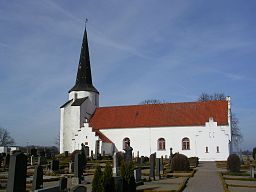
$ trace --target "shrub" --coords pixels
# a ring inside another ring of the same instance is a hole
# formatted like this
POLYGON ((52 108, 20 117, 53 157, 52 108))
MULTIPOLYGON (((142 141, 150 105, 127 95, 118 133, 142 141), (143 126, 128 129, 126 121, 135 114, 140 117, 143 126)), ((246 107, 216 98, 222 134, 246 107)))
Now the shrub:
POLYGON ((227 169, 231 172, 240 172, 240 168, 241 164, 239 156, 235 154, 231 154, 231 156, 230 154, 227 160, 227 169))
POLYGON ((127 164, 123 162, 122 162, 120 170, 121 174, 121 175, 123 178, 123 192, 136 192, 136 184, 134 176, 134 170, 133 163, 131 162, 127 164))
POLYGON ((92 183, 92 192, 103 192, 103 185, 102 178, 103 180, 102 176, 102 172, 101 169, 99 165, 98 164, 95 170, 94 177, 92 183))
POLYGON ((104 192, 115 192, 115 186, 113 177, 112 168, 110 164, 111 163, 107 163, 105 169, 103 173, 103 182, 104 192))
POLYGON ((256 159, 256 147, 253 148, 253 153, 252 154, 255 161, 256 159))
POLYGON ((188 156, 186 156, 182 154, 176 153, 173 157, 171 161, 171 171, 189 171, 190 169, 189 161, 187 157, 188 156))
POLYGON ((199 163, 199 158, 197 157, 192 157, 188 158, 190 166, 192 166, 197 167, 199 163))

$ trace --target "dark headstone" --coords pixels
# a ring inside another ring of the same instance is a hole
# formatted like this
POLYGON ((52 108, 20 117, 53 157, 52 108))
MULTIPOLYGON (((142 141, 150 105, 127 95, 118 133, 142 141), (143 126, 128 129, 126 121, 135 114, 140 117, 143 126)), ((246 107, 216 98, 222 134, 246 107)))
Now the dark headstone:
POLYGON ((10 166, 8 174, 7 191, 10 192, 26 192, 26 181, 27 163, 27 156, 22 153, 16 153, 10 157, 10 166))
POLYGON ((51 165, 51 169, 54 173, 55 172, 59 171, 59 161, 57 160, 52 160, 51 165))
POLYGON ((144 165, 144 156, 141 156, 140 161, 141 166, 143 163, 144 165))
POLYGON ((135 169, 134 170, 134 174, 135 182, 137 182, 141 181, 141 168, 137 168, 135 169))
POLYGON ((35 169, 33 178, 32 189, 34 190, 43 188, 43 167, 39 165, 40 166, 36 166, 35 169))
POLYGON ((79 184, 81 184, 81 181, 83 176, 83 172, 84 166, 83 157, 82 155, 77 153, 78 154, 75 154, 74 169, 74 177, 78 178, 79 180, 79 184))
POLYGON ((96 140, 95 145, 95 159, 98 159, 99 157, 99 151, 100 145, 99 140, 96 140))
POLYGON ((123 178, 120 176, 115 176, 113 177, 114 179, 115 188, 116 192, 123 192, 123 178))
POLYGON ((156 158, 156 166, 155 175, 159 177, 160 180, 161 178, 161 173, 160 175, 161 165, 161 159, 160 158, 156 158))
POLYGON ((37 149, 36 148, 32 148, 31 147, 30 152, 31 157, 33 155, 35 157, 37 157, 38 153, 37 155, 37 149))
POLYGON ((38 165, 46 165, 48 163, 46 157, 42 156, 39 156, 38 159, 38 165))
POLYGON ((129 146, 128 146, 124 149, 125 153, 125 163, 127 164, 131 162, 132 160, 132 154, 133 148, 129 146))
POLYGON ((68 157, 68 153, 69 155, 68 151, 65 151, 64 153, 65 157, 68 157))
POLYGON ((72 191, 70 192, 87 192, 87 188, 85 186, 79 185, 77 186, 76 186, 70 190, 72 191))
POLYGON ((39 156, 44 157, 46 157, 46 152, 43 150, 42 152, 41 150, 39 156))
POLYGON ((63 191, 67 191, 67 179, 68 178, 64 177, 60 179, 60 184, 59 182, 60 187, 60 191, 63 192, 63 191))
POLYGON ((150 177, 154 179, 155 181, 155 164, 156 154, 154 153, 155 154, 151 154, 150 157, 150 177))

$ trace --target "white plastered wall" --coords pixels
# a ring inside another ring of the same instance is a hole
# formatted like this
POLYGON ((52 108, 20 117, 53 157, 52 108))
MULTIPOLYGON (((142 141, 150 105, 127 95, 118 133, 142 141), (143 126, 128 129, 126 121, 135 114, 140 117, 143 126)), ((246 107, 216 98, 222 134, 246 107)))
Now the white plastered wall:
POLYGON ((226 160, 229 154, 229 142, 230 126, 217 126, 217 123, 211 120, 204 126, 178 127, 165 127, 143 128, 127 128, 117 129, 119 128, 111 129, 102 129, 101 132, 107 136, 115 145, 118 150, 123 150, 123 139, 127 137, 130 139, 130 144, 133 149, 134 154, 137 154, 138 150, 140 156, 148 156, 156 151, 157 157, 165 156, 165 155, 169 156, 170 152, 170 148, 173 148, 173 153, 178 152, 184 154, 189 157, 196 156, 205 161, 222 160, 226 160), (165 139, 165 150, 160 152, 157 148, 157 142, 160 137, 165 139), (182 139, 186 137, 190 139, 190 150, 182 150, 182 139), (206 153, 206 147, 208 147, 208 153, 206 153), (219 148, 219 152, 217 152, 217 145, 219 148))

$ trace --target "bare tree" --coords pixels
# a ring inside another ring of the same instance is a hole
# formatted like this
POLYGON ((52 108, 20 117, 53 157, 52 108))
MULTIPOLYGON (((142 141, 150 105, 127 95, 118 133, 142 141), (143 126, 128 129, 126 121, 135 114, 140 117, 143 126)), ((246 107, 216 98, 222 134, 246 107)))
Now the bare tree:
POLYGON ((142 105, 147 104, 157 104, 166 103, 161 101, 162 100, 154 99, 147 99, 139 103, 140 104, 142 105))
POLYGON ((225 94, 223 93, 215 93, 211 95, 203 92, 200 96, 199 95, 198 101, 202 101, 217 100, 225 100, 226 98, 225 94))
POLYGON ((13 145, 15 144, 14 140, 10 135, 10 133, 6 130, 8 129, 0 128, 0 146, 8 146, 13 145))

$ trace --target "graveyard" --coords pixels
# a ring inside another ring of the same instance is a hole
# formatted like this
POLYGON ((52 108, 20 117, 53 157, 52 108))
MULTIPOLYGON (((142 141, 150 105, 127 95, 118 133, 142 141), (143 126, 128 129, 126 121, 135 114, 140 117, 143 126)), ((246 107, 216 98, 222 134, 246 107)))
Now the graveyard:
MULTIPOLYGON (((53 155, 40 151, 35 148, 31 149, 29 153, 25 154, 19 151, 14 151, 10 154, 1 154, 0 181, 0 191, 8 191, 12 192, 17 191, 21 192, 32 191, 50 192, 65 191, 82 191, 93 192, 91 191, 128 192, 137 191, 142 192, 146 191, 165 192, 167 191, 174 192, 190 190, 186 187, 192 177, 195 180, 200 171, 202 164, 197 157, 188 158, 184 155, 171 153, 169 157, 156 158, 155 152, 147 157, 132 153, 132 148, 128 147, 123 151, 118 152, 111 156, 90 153, 87 147, 82 144, 81 150, 77 150, 70 154, 66 152, 62 154, 53 155)), ((242 164, 239 159, 239 169, 233 170, 234 166, 238 167, 237 162, 233 159, 229 165, 229 160, 213 162, 216 166, 216 173, 221 181, 223 191, 231 192, 235 191, 246 192, 255 191, 256 187, 255 167, 256 161, 252 158, 247 156, 242 159, 242 164), (231 167, 227 169, 227 165, 231 167)), ((212 181, 209 177, 207 181, 212 181)), ((207 183, 202 183, 202 185, 207 185, 207 183)))

